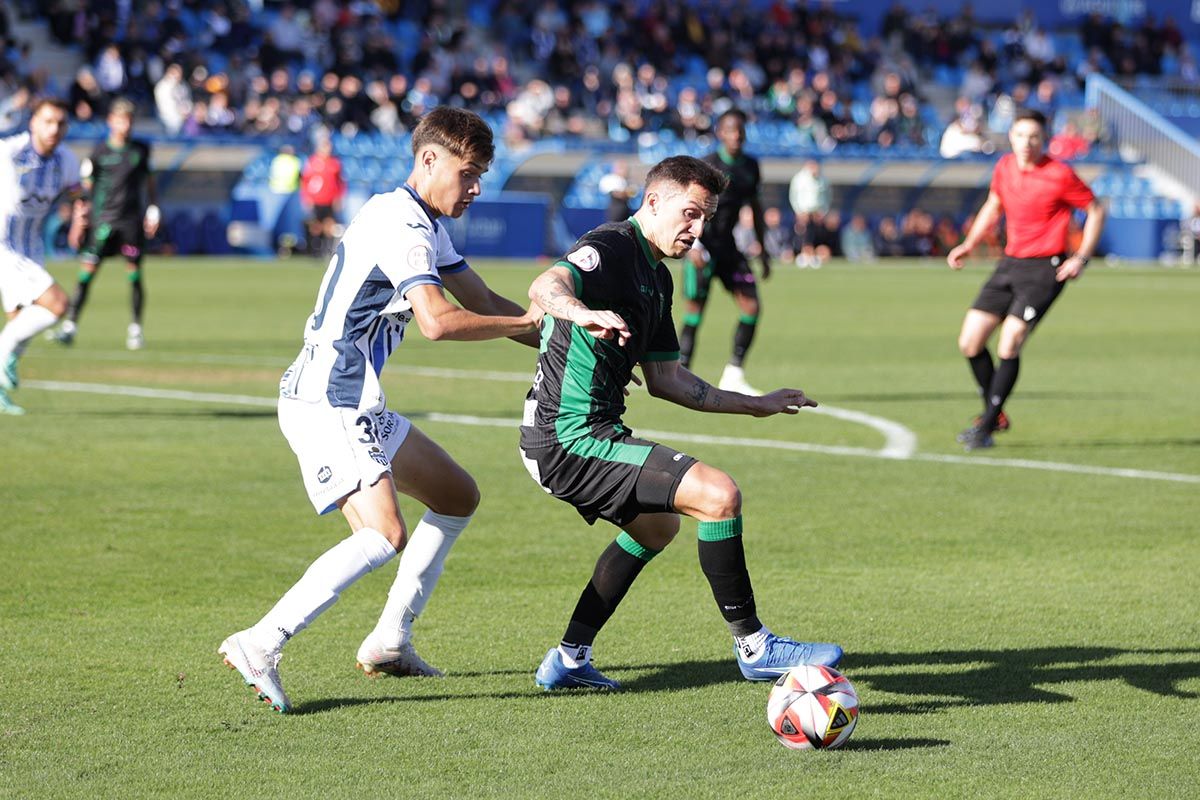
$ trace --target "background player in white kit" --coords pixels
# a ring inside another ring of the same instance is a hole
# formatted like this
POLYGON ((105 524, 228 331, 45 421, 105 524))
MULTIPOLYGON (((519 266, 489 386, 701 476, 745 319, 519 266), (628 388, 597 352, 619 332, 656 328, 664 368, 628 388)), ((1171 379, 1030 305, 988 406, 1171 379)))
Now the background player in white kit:
POLYGON ((367 675, 442 675, 418 656, 412 646, 410 625, 423 609, 441 573, 448 550, 469 521, 480 499, 475 481, 450 456, 403 417, 387 409, 378 375, 413 319, 428 339, 478 340, 510 337, 536 348, 541 315, 494 294, 455 251, 440 216, 460 217, 480 191, 480 179, 494 156, 493 136, 485 121, 470 112, 442 107, 427 114, 413 132, 414 167, 405 185, 389 194, 374 196, 351 222, 330 263, 305 329, 303 350, 280 380, 279 423, 298 459, 305 486, 318 514, 340 508, 354 533, 318 558, 303 576, 256 625, 228 637, 218 649, 265 701, 282 713, 291 709, 276 670, 283 644, 335 602, 341 591, 403 550, 396 579, 377 625, 358 649, 357 662, 367 675), (397 489, 429 508, 409 537, 397 503, 397 489), (462 309, 445 299, 443 286, 463 305, 462 309))
MULTIPOLYGON (((46 216, 62 195, 78 195, 80 188, 80 167, 78 158, 61 143, 67 131, 67 106, 62 100, 44 99, 35 104, 28 131, 0 141, 0 294, 8 320, 0 335, 0 414, 23 414, 24 410, 13 402, 8 394, 18 386, 17 363, 29 341, 40 332, 53 326, 67 310, 68 296, 44 268, 43 229, 46 216)), ((78 248, 83 230, 82 219, 76 214, 69 233, 70 246, 78 248)))

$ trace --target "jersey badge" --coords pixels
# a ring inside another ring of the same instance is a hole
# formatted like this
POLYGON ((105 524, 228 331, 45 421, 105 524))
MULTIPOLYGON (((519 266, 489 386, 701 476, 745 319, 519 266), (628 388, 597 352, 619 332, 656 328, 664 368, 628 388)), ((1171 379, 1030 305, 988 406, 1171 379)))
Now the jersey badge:
POLYGON ((429 247, 419 245, 410 249, 407 259, 408 266, 414 270, 419 271, 429 271, 432 265, 432 253, 429 247))
POLYGON ((595 270, 600 265, 600 256, 597 250, 591 245, 587 245, 573 252, 566 256, 567 260, 581 270, 587 272, 595 270))

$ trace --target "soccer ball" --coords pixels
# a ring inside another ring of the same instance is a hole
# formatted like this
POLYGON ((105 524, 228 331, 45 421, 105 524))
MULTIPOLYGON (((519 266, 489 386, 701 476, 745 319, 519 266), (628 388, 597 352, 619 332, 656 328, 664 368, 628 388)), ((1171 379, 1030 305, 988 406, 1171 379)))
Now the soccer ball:
POLYGON ((767 705, 767 721, 773 732, 783 745, 792 749, 830 749, 842 746, 851 736, 858 718, 858 699, 855 689, 841 673, 829 667, 814 665, 800 665, 785 674, 772 686, 767 705))

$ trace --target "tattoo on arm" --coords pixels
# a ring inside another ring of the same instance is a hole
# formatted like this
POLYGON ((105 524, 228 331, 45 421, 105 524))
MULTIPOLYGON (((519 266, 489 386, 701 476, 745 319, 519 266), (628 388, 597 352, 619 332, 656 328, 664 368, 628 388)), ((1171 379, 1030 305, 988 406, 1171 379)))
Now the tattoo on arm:
POLYGON ((549 315, 570 321, 570 309, 583 307, 582 302, 578 300, 571 287, 567 286, 558 276, 549 276, 539 288, 535 299, 549 315))
POLYGON ((693 376, 693 383, 686 389, 686 398, 692 402, 697 410, 716 409, 721 407, 721 401, 719 393, 713 392, 710 384, 698 377, 693 376))

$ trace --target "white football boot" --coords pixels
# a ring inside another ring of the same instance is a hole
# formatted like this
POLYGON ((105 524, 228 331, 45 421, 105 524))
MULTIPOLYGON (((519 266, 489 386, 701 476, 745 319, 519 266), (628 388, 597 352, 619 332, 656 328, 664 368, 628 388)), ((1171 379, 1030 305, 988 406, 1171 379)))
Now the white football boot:
POLYGON ((291 712, 291 704, 282 687, 277 667, 281 657, 280 652, 268 653, 249 640, 248 631, 241 631, 230 636, 218 647, 218 653, 224 656, 224 663, 241 674, 247 684, 254 688, 259 697, 277 711, 285 714, 291 712))
POLYGON ((144 337, 141 325, 132 322, 127 328, 126 349, 133 351, 140 350, 144 347, 144 337))
POLYGON ((718 384, 720 390, 732 391, 751 396, 759 396, 763 393, 746 382, 743 367, 727 364, 724 369, 718 384))
POLYGON ((416 652, 411 640, 405 642, 398 647, 385 647, 374 632, 368 635, 359 648, 356 656, 358 668, 368 677, 378 677, 383 674, 399 677, 444 677, 444 672, 424 661, 416 652))

